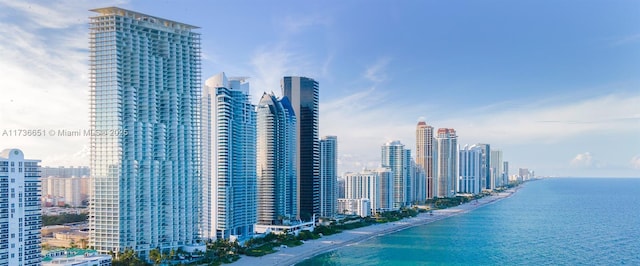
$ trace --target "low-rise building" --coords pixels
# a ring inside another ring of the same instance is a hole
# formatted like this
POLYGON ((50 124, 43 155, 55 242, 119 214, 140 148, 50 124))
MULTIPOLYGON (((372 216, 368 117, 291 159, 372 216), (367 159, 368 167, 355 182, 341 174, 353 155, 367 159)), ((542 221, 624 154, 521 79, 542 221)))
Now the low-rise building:
POLYGON ((60 249, 48 251, 43 253, 42 266, 108 266, 112 264, 112 259, 110 255, 100 254, 94 250, 86 249, 71 248, 67 249, 60 249))

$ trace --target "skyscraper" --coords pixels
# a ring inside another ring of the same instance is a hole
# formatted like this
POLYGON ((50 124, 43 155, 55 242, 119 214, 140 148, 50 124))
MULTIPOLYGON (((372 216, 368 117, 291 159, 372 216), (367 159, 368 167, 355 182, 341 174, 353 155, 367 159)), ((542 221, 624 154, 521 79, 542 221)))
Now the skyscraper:
POLYGON ((452 197, 455 195, 458 176, 458 157, 457 136, 454 129, 446 128, 439 128, 437 132, 435 147, 436 167, 435 180, 436 178, 435 196, 441 198, 452 197))
POLYGON ((503 166, 504 168, 503 161, 503 154, 501 150, 493 149, 492 148, 490 156, 490 172, 492 185, 492 189, 506 185, 507 184, 503 184, 503 166))
POLYGON ((253 234, 253 226, 256 222, 256 114, 255 107, 250 103, 249 90, 249 84, 245 78, 234 78, 228 79, 224 73, 220 73, 206 81, 203 92, 202 105, 202 129, 203 199, 203 237, 210 239, 222 238, 228 239, 232 236, 243 238, 253 234))
POLYGON ((420 167, 412 158, 410 162, 411 164, 411 168, 412 190, 412 202, 419 203, 426 201, 426 187, 427 189, 426 181, 426 177, 424 168, 420 167))
POLYGON ((337 144, 337 136, 325 136, 320 141, 320 147, 321 155, 320 160, 321 172, 320 196, 321 208, 320 215, 324 217, 333 217, 337 212, 337 199, 336 195, 337 191, 337 144))
POLYGON ((509 185, 509 165, 508 161, 504 161, 503 164, 503 182, 505 185, 509 185))
POLYGON ((288 97, 292 105, 297 118, 297 142, 296 163, 298 179, 298 213, 303 220, 310 220, 314 214, 320 214, 320 167, 319 126, 319 87, 318 82, 309 77, 284 77, 281 81, 281 87, 284 96, 288 97))
POLYGON ((258 224, 265 225, 281 225, 287 220, 295 220, 297 216, 297 179, 295 163, 296 145, 296 117, 288 98, 277 99, 273 94, 264 93, 257 107, 257 208, 258 224))
POLYGON ((393 175, 393 208, 397 209, 410 204, 411 195, 409 195, 411 191, 410 188, 410 157, 407 160, 407 156, 410 155, 410 151, 405 149, 403 144, 399 141, 392 141, 382 145, 382 158, 381 163, 382 167, 389 168, 393 175))
POLYGON ((121 252, 127 249, 134 249, 143 258, 147 259, 149 250, 157 248, 166 251, 194 243, 198 238, 200 194, 200 116, 200 35, 193 30, 197 27, 115 7, 92 9, 97 15, 90 18, 90 123, 91 135, 90 164, 92 178, 89 226, 90 230, 90 246, 101 252, 121 252))
POLYGON ((479 194, 482 190, 480 183, 481 179, 484 178, 481 170, 482 168, 482 151, 481 147, 475 145, 470 147, 466 146, 459 151, 459 169, 458 192, 464 193, 479 194))
POLYGON ((482 177, 480 181, 481 189, 486 189, 491 190, 495 188, 492 184, 493 184, 492 180, 491 169, 491 149, 489 144, 476 144, 472 146, 478 147, 482 150, 481 167, 480 165, 482 177))
POLYGON ((20 265, 31 266, 40 265, 41 261, 41 233, 40 180, 39 160, 33 160, 25 159, 22 151, 18 149, 5 149, 0 154, 0 265, 20 265))
POLYGON ((433 179, 434 175, 433 148, 434 139, 433 134, 433 127, 428 125, 423 121, 418 123, 416 130, 416 162, 419 166, 423 168, 425 173, 426 179, 426 194, 427 199, 432 199, 434 196, 434 183, 433 179))

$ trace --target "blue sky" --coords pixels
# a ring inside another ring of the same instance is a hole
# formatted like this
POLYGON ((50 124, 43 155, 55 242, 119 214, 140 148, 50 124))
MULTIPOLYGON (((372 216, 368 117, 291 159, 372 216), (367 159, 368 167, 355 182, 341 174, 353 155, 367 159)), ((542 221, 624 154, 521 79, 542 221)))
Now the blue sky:
MULTIPOLYGON (((277 1, 96 1, 23 2, 0 0, 0 68, 2 72, 0 107, 0 133, 5 129, 86 129, 88 124, 88 19, 92 7, 117 6, 202 27, 203 79, 224 70, 230 76, 249 76, 255 102, 264 90, 280 94, 279 81, 283 75, 304 75, 320 81, 320 134, 339 136, 339 171, 352 171, 379 165, 381 144, 397 139, 415 151, 415 125, 421 118, 434 127, 448 127, 457 129, 460 144, 487 143, 502 150, 512 169, 529 167, 541 175, 572 176, 640 176, 640 2, 634 1, 277 1)), ((0 147, 21 147, 29 157, 43 159, 42 165, 88 165, 88 139, 81 137, 0 137, 0 147)))

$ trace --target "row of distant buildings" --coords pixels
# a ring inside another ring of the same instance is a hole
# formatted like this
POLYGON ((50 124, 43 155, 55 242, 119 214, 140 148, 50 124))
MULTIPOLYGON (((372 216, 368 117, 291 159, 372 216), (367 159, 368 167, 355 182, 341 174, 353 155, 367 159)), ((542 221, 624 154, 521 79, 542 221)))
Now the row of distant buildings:
POLYGON ((377 169, 367 170, 357 173, 346 173, 343 177, 344 189, 341 189, 338 212, 342 214, 354 214, 364 216, 421 203, 428 199, 453 197, 459 194, 476 195, 486 190, 490 191, 509 184, 509 163, 503 160, 503 154, 501 150, 494 149, 488 144, 467 145, 460 148, 457 142, 458 137, 456 131, 450 128, 441 128, 436 130, 422 121, 417 124, 416 131, 416 153, 414 158, 409 149, 399 141, 392 141, 385 144, 381 147, 381 167, 377 169))

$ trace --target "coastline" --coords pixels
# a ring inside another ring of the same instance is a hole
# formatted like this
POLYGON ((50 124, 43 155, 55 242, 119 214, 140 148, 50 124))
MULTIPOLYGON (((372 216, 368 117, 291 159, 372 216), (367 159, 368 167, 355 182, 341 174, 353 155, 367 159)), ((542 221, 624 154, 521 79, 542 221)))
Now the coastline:
POLYGON ((506 198, 512 196, 520 188, 519 186, 499 193, 481 198, 476 201, 469 202, 458 206, 445 209, 434 210, 432 215, 425 213, 420 213, 417 217, 407 218, 399 221, 372 225, 351 230, 347 230, 340 233, 322 237, 320 239, 305 241, 304 245, 288 248, 280 248, 277 252, 258 257, 252 257, 244 255, 237 261, 230 264, 235 266, 250 265, 293 265, 321 254, 370 239, 371 238, 397 232, 405 229, 430 223, 453 216, 463 214, 506 198))

